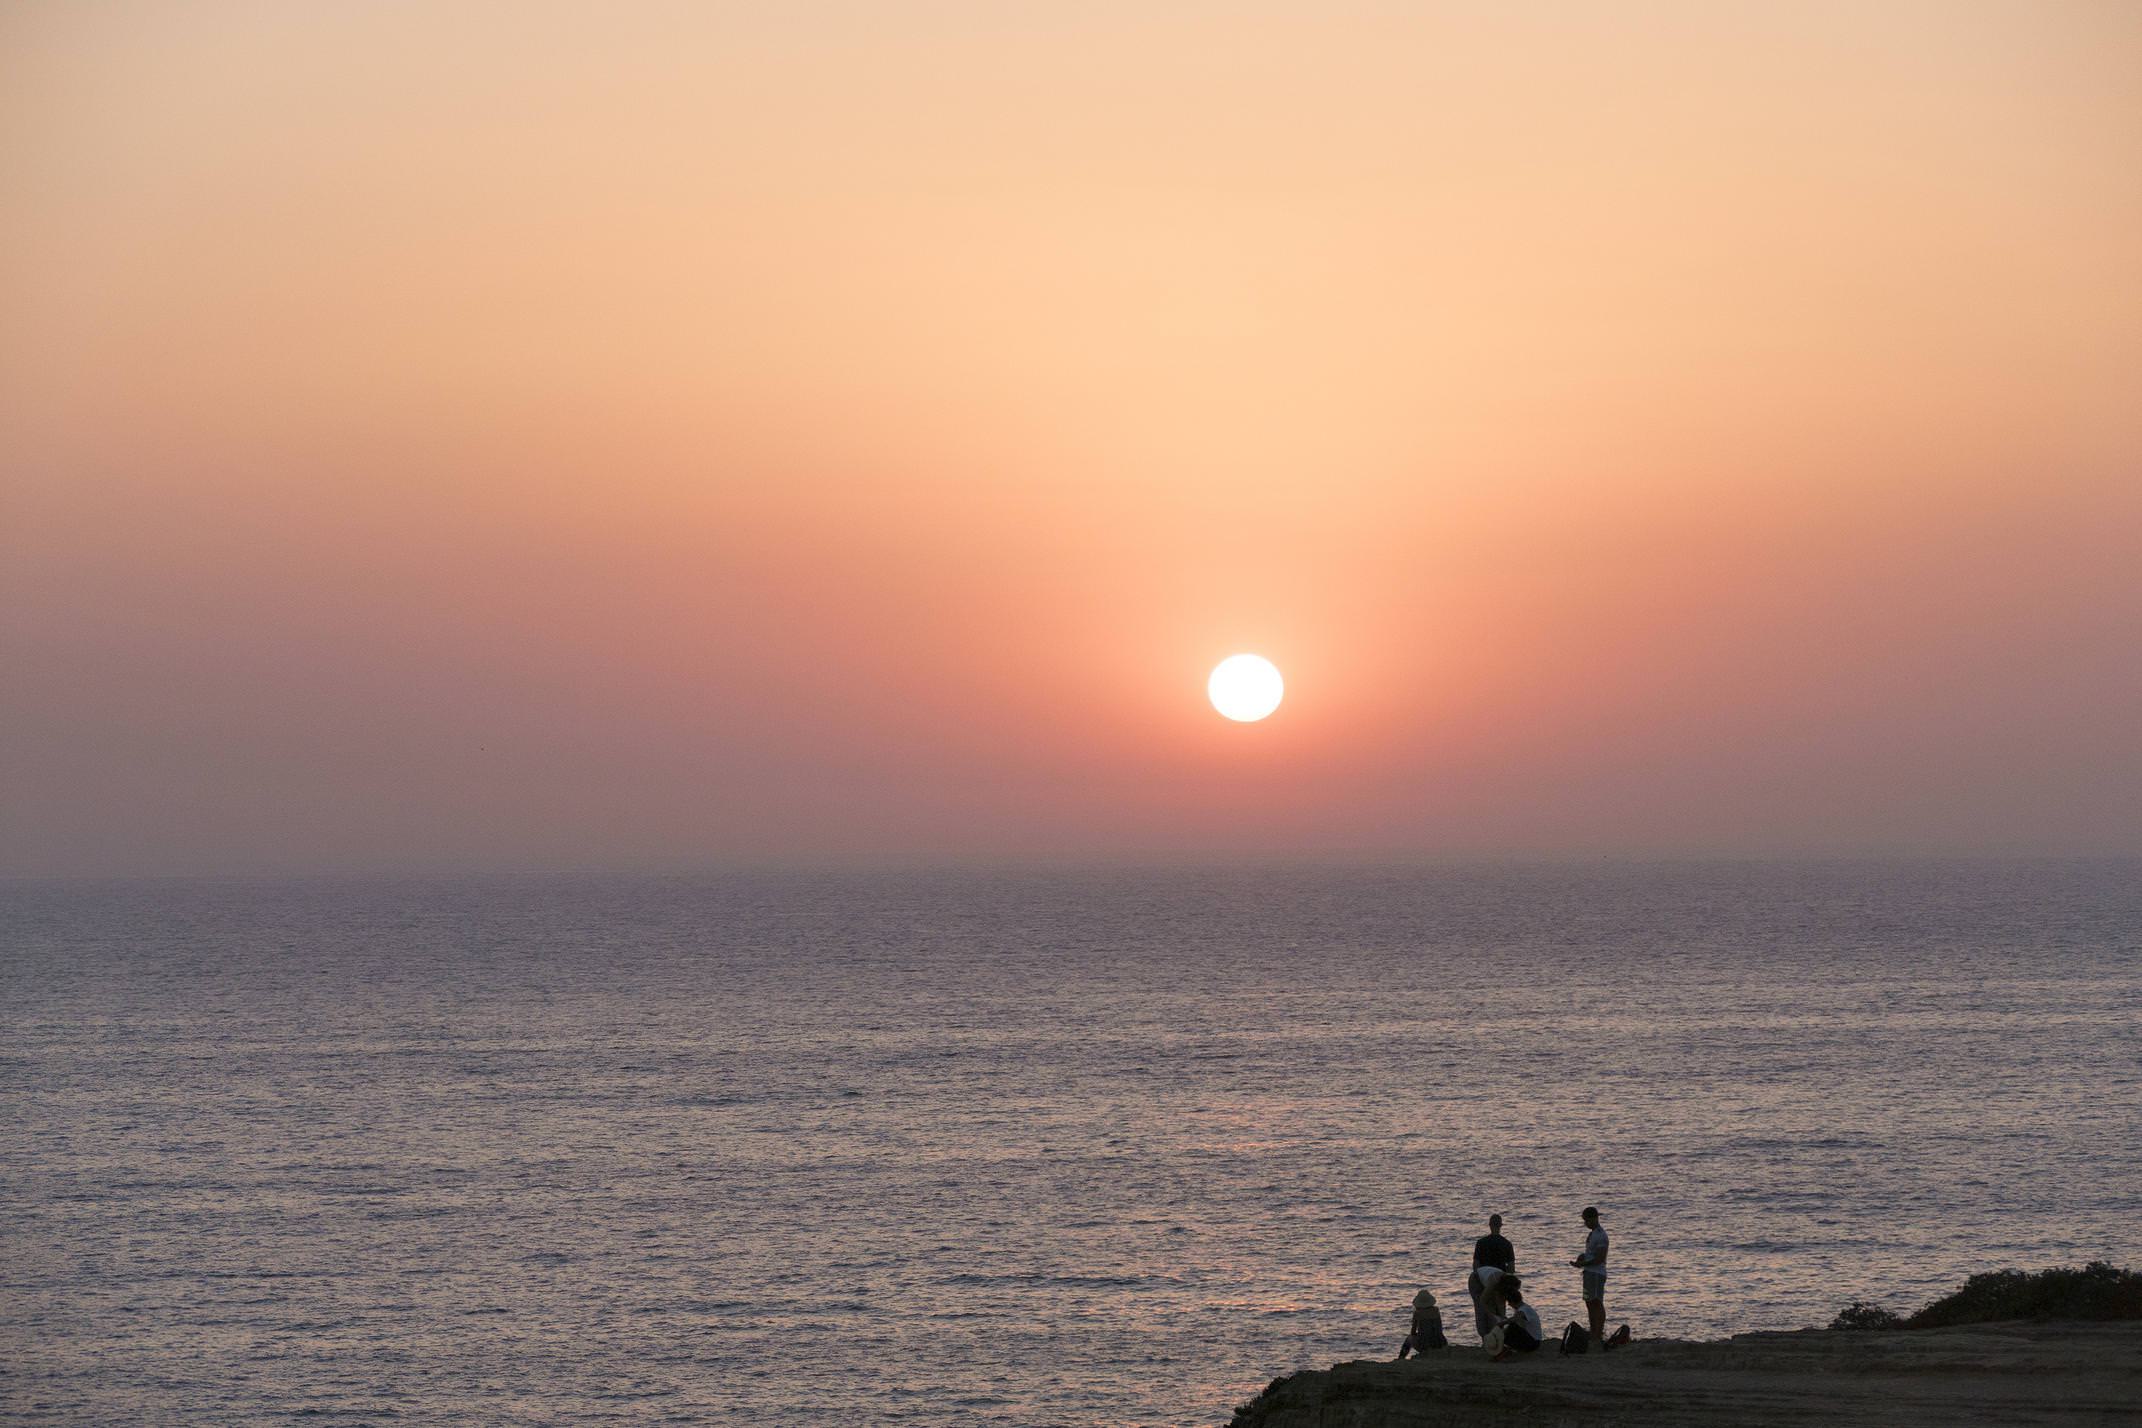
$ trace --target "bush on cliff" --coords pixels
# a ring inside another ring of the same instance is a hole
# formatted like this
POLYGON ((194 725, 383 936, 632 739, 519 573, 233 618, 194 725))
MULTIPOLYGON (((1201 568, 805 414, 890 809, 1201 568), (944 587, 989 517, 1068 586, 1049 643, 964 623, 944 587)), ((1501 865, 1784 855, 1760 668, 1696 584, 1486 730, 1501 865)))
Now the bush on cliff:
POLYGON ((1973 1275, 1958 1292, 1937 1300, 1905 1319, 1877 1306, 1856 1301, 1833 1320, 1830 1328, 1848 1330, 1945 1327, 1978 1323, 2019 1320, 2105 1321, 2142 1319, 2142 1274, 2099 1261, 2080 1269, 2055 1269, 2032 1273, 2010 1270, 1973 1275))
POLYGON ((1881 1306, 1860 1301, 1855 1301, 1835 1317, 1829 1327, 1834 1330, 1865 1331, 1894 1329, 1901 1326, 1902 1321, 1897 1315, 1881 1306))

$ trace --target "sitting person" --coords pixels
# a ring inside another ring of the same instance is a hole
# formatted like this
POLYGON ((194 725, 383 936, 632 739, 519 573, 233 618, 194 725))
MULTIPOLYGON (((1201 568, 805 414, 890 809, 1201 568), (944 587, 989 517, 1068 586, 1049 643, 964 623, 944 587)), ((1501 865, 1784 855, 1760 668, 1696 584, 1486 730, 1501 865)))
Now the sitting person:
POLYGON ((1402 1362, 1412 1353, 1423 1353, 1429 1349, 1442 1349, 1448 1346, 1435 1296, 1424 1288, 1415 1297, 1412 1308, 1411 1330, 1403 1342, 1398 1357, 1402 1362))
POLYGON ((1537 1311, 1523 1302, 1522 1291, 1514 1276, 1508 1276, 1502 1287, 1509 1309, 1497 1330, 1499 1341, 1491 1345, 1494 1361, 1504 1361, 1519 1353, 1530 1353, 1539 1349, 1543 1341, 1543 1329, 1537 1311))

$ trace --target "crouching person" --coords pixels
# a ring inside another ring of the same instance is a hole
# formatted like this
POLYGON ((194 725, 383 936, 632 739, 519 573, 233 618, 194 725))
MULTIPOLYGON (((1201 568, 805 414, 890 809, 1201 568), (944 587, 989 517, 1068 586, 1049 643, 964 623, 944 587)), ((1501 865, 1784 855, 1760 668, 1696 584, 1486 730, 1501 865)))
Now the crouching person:
POLYGON ((1523 1301, 1521 1286, 1511 1277, 1506 1277, 1502 1289, 1508 1312, 1490 1338, 1488 1346, 1495 1362, 1504 1361, 1518 1354, 1535 1352, 1542 1346, 1543 1330, 1537 1311, 1523 1301))
POLYGON ((1448 1346, 1437 1301, 1431 1291, 1423 1289, 1415 1297, 1412 1308, 1411 1329, 1402 1344, 1398 1358, 1403 1361, 1411 1354, 1424 1353, 1430 1349, 1442 1349, 1448 1346))
POLYGON ((1469 1276, 1467 1288, 1473 1304, 1476 1328, 1484 1344, 1495 1327, 1502 1322, 1506 1306, 1502 1287, 1505 1282, 1517 1283, 1517 1275, 1491 1264, 1474 1267, 1469 1276))

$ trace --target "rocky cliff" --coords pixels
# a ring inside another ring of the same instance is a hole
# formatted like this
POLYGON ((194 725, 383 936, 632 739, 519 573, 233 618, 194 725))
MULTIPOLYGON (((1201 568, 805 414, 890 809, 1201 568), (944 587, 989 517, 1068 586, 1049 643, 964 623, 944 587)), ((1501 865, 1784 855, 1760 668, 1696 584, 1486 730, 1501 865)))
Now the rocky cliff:
POLYGON ((1452 1349, 1407 1362, 1353 1362, 1281 1378, 1236 1412, 1232 1428, 1439 1428, 1443 1425, 1502 1423, 1536 1428, 1603 1428, 1607 1425, 1909 1425, 2142 1423, 2142 1322, 2085 1324, 2009 1323, 1890 1333, 1855 1333, 1825 1330, 1747 1334, 1714 1343, 1638 1342, 1613 1353, 1559 1357, 1551 1344, 1536 1355, 1497 1364, 1477 1349, 1452 1349))

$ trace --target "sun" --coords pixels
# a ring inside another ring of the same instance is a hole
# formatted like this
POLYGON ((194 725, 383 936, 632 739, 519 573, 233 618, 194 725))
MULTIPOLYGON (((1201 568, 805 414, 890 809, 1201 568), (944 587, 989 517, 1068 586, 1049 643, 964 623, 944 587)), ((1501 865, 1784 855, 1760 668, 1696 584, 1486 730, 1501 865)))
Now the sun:
POLYGON ((1273 713, 1283 700, 1284 684, 1280 671, 1268 660, 1256 654, 1243 653, 1227 657, 1213 669, 1208 681, 1208 696, 1215 709, 1227 718, 1240 722, 1260 721, 1273 713))

